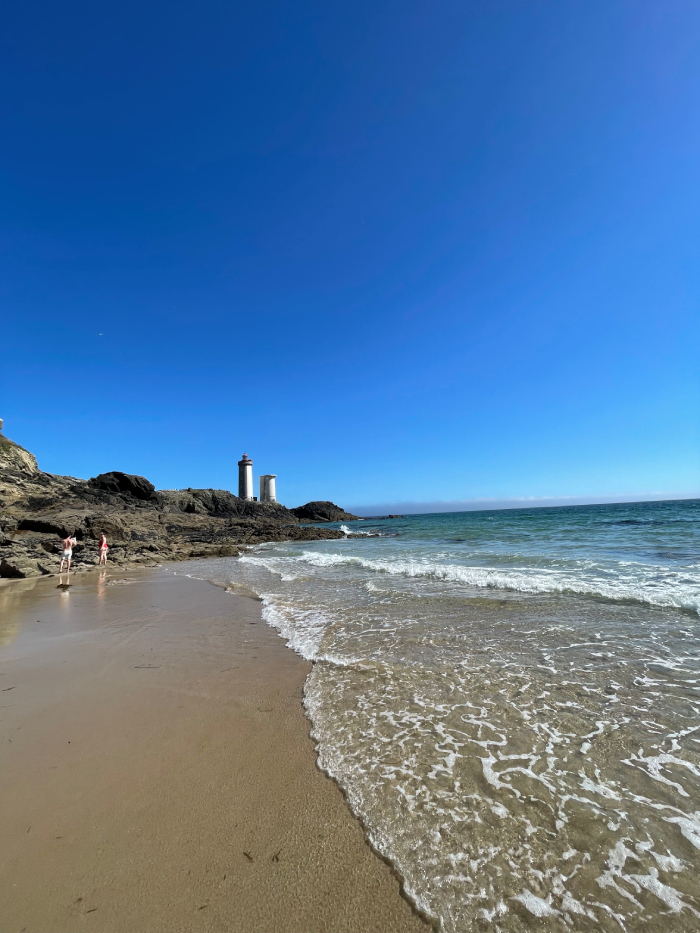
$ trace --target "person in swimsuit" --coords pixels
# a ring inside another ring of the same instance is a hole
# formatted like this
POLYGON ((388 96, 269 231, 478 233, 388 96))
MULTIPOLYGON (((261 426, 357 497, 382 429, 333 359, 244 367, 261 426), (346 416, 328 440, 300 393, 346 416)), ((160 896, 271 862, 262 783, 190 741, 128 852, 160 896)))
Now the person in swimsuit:
POLYGON ((98 547, 99 547, 99 557, 98 566, 102 565, 106 565, 106 561, 108 549, 107 539, 104 533, 101 533, 100 535, 98 547))
POLYGON ((73 545, 78 542, 74 537, 69 535, 62 542, 62 552, 59 573, 63 573, 63 566, 65 562, 67 564, 66 571, 70 572, 70 568, 72 556, 72 551, 73 545))

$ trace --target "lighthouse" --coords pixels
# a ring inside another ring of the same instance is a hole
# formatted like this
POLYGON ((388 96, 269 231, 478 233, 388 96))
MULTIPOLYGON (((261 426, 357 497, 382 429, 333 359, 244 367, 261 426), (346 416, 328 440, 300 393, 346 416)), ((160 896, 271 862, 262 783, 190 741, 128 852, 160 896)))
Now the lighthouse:
POLYGON ((253 500, 253 474, 252 470, 253 464, 252 460, 244 453, 242 459, 238 461, 239 471, 239 490, 238 495, 240 499, 253 500))

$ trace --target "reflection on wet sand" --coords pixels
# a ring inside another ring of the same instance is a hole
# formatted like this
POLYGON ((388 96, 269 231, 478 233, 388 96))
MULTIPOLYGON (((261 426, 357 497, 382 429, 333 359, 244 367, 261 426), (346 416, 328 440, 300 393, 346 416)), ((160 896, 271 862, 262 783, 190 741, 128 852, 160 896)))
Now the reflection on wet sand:
POLYGON ((34 589, 41 578, 31 578, 23 580, 12 580, 0 581, 0 646, 8 645, 12 643, 18 635, 20 628, 19 620, 20 610, 24 597, 34 589))

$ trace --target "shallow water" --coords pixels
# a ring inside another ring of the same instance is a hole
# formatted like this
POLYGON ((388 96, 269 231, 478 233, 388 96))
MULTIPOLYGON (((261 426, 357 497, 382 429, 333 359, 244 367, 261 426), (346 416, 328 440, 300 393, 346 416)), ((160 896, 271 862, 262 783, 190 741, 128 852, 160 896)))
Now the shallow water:
POLYGON ((240 558, 200 562, 196 574, 262 596, 265 616, 300 654, 317 661, 307 682, 305 698, 322 767, 339 781, 377 848, 396 865, 412 898, 447 931, 595 930, 698 931, 700 925, 700 501, 434 515, 348 525, 350 531, 380 532, 381 537, 260 546, 240 558))

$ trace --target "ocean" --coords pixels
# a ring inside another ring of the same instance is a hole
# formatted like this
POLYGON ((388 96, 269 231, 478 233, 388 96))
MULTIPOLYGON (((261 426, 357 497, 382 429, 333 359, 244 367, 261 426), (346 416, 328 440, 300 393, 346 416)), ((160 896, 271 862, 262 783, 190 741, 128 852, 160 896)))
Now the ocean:
POLYGON ((200 561, 191 574, 261 598, 264 617, 299 654, 315 662, 305 687, 305 703, 322 768, 338 782, 376 849, 394 865, 411 900, 444 931, 694 931, 700 930, 700 500, 435 514, 347 523, 343 528, 361 538, 261 545, 240 558, 200 561))

